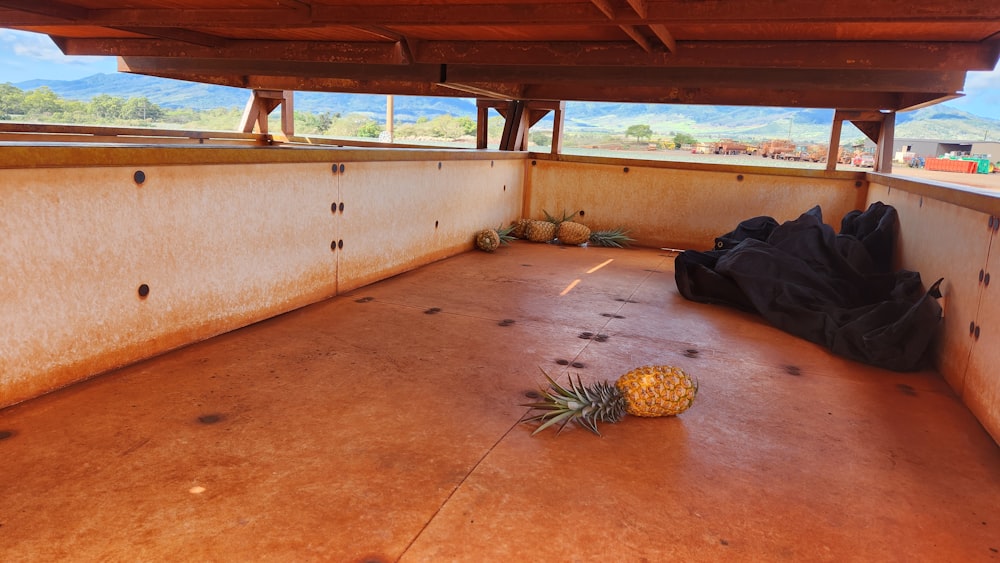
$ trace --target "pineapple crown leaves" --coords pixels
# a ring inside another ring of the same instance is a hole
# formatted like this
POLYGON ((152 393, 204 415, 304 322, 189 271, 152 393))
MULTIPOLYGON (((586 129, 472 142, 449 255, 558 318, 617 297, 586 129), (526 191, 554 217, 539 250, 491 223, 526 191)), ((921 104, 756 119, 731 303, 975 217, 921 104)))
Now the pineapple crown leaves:
POLYGON ((500 239, 501 244, 505 245, 509 245, 511 241, 516 240, 516 238, 512 234, 515 228, 514 223, 506 227, 505 228, 502 224, 494 229, 497 233, 500 239))
POLYGON ((635 240, 628 236, 629 231, 621 227, 613 229, 598 231, 592 231, 590 237, 590 241, 596 245, 600 246, 620 248, 626 248, 635 240))
POLYGON ((542 211, 545 216, 545 220, 558 226, 561 222, 569 221, 576 217, 579 211, 571 213, 567 213, 565 208, 562 213, 562 218, 558 218, 550 214, 545 210, 542 211))
POLYGON ((532 432, 532 436, 555 424, 559 424, 558 436, 570 421, 574 421, 596 435, 601 436, 597 426, 598 419, 610 422, 616 422, 624 411, 624 401, 613 385, 607 382, 600 382, 588 387, 582 384, 578 374, 575 382, 571 375, 569 389, 559 384, 540 368, 549 385, 548 389, 542 389, 543 399, 538 402, 520 405, 544 412, 523 418, 521 422, 539 421, 543 423, 532 432), (600 406, 594 406, 609 398, 616 403, 610 415, 601 411, 600 406), (615 408, 621 412, 615 413, 615 408))

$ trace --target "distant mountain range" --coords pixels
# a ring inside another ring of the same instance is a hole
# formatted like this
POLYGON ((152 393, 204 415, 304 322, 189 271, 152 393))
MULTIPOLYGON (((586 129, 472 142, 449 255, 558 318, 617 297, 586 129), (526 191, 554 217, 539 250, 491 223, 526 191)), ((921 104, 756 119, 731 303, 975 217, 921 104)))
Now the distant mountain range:
MULTIPOLYGON (((568 102, 565 125, 567 131, 622 133, 630 124, 649 124, 656 137, 667 137, 676 132, 685 132, 701 139, 733 138, 746 139, 790 138, 801 142, 828 141, 833 110, 787 108, 568 102)), ((34 80, 13 84, 26 92, 45 85, 62 98, 87 101, 100 93, 126 98, 143 96, 162 107, 200 109, 243 107, 249 97, 249 90, 123 73, 96 75, 73 81, 34 80)), ((961 140, 1000 140, 1000 120, 980 117, 942 104, 911 112, 897 114, 896 138, 961 140)), ((316 113, 363 114, 381 122, 385 119, 386 97, 379 95, 295 92, 295 110, 316 113)), ((412 122, 421 117, 433 118, 445 114, 475 117, 476 100, 469 98, 422 97, 396 96, 394 102, 394 117, 401 122, 412 122)), ((845 130, 844 140, 860 137, 860 132, 845 130)))

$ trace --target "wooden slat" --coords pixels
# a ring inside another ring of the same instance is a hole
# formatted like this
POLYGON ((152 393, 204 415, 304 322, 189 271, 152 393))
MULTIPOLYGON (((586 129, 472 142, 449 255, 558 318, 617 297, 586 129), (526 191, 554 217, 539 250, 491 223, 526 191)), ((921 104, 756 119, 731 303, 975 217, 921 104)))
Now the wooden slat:
POLYGON ((299 8, 245 8, 237 5, 223 6, 218 1, 210 8, 167 9, 156 7, 89 9, 79 7, 70 2, 40 2, 28 0, 0 0, 0 6, 42 16, 61 18, 78 25, 119 26, 135 25, 168 27, 302 25, 328 24, 347 25, 439 25, 488 26, 505 24, 526 25, 634 25, 695 23, 699 24, 738 23, 746 24, 811 22, 830 24, 841 22, 868 22, 872 23, 907 22, 941 25, 946 23, 997 21, 1000 17, 1000 5, 994 2, 945 3, 931 0, 873 2, 861 0, 775 5, 773 0, 749 0, 741 2, 693 2, 681 0, 655 1, 627 0, 632 9, 618 12, 608 0, 584 0, 568 3, 520 3, 484 2, 477 4, 437 3, 433 4, 351 3, 306 5, 300 2, 293 3, 299 8), (639 12, 645 5, 645 16, 639 12))

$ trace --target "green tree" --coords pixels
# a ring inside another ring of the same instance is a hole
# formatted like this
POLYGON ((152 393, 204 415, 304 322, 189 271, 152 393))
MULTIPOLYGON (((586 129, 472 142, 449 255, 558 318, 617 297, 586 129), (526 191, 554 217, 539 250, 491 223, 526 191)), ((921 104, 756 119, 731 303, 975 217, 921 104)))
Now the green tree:
POLYGON ((683 132, 679 132, 674 136, 674 141, 675 145, 679 148, 685 145, 695 145, 698 141, 691 135, 683 132))
POLYGON ((637 124, 628 127, 625 133, 626 137, 635 137, 637 142, 641 141, 644 138, 651 138, 653 132, 650 126, 646 124, 637 124))
POLYGON ((27 93, 24 98, 23 105, 26 114, 39 115, 57 113, 60 109, 60 99, 48 86, 43 86, 27 93))
POLYGON ((382 130, 378 123, 373 120, 368 120, 359 127, 356 134, 361 137, 374 138, 378 137, 382 130))
POLYGON ((120 109, 122 119, 150 121, 159 119, 162 115, 162 110, 158 105, 154 104, 144 97, 135 98, 133 97, 124 102, 120 109))
POLYGON ((546 132, 539 131, 530 134, 530 141, 539 146, 545 147, 551 145, 551 135, 546 132))
POLYGON ((105 94, 100 94, 93 97, 90 102, 91 110, 96 117, 106 120, 114 120, 122 117, 122 110, 125 103, 125 99, 105 94))
POLYGON ((462 129, 463 134, 468 135, 472 135, 476 134, 477 126, 476 122, 469 117, 463 116, 456 119, 458 126, 462 129))
POLYGON ((23 91, 9 83, 0 84, 0 119, 8 119, 13 115, 19 115, 25 113, 23 108, 25 95, 23 91))

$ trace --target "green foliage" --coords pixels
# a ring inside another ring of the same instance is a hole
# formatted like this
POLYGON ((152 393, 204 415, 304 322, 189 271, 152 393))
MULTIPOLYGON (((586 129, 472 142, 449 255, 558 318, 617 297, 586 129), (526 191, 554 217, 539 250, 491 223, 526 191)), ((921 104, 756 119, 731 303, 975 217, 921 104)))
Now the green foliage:
POLYGON ((15 87, 9 83, 0 84, 0 119, 9 119, 14 115, 19 115, 24 113, 23 105, 25 96, 23 91, 15 87))
MULTIPOLYGON (((195 130, 235 131, 240 127, 243 109, 234 107, 199 110, 189 108, 164 108, 143 97, 126 98, 104 94, 95 95, 89 102, 62 99, 46 86, 26 92, 10 84, 0 84, 0 119, 16 119, 31 122, 48 122, 72 124, 142 126, 195 130)), ((299 111, 294 113, 296 134, 338 137, 356 137, 377 138, 384 127, 369 116, 360 114, 316 113, 299 111)), ((395 132, 396 139, 436 138, 449 141, 476 134, 475 118, 443 115, 433 118, 421 117, 414 123, 398 123, 395 132)), ((489 122, 491 138, 496 142, 502 131, 503 119, 498 116, 489 122)), ((279 113, 275 112, 269 119, 269 129, 280 130, 279 113)), ((544 144, 540 137, 536 137, 536 144, 544 144)))
POLYGON ((646 124, 637 124, 628 127, 625 133, 626 137, 635 137, 637 142, 638 142, 645 138, 651 138, 653 132, 650 126, 646 124))
POLYGON ((48 86, 43 86, 27 93, 24 98, 23 107, 26 114, 52 114, 60 111, 60 99, 48 86))
POLYGON ((551 134, 547 132, 538 131, 530 134, 530 141, 535 144, 543 147, 551 145, 551 134))
POLYGON ((383 128, 378 123, 373 120, 368 120, 357 129, 357 136, 369 138, 378 138, 383 128))
POLYGON ((684 145, 695 145, 698 141, 691 135, 683 132, 679 132, 675 134, 673 141, 678 148, 684 145))

